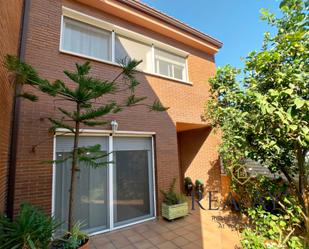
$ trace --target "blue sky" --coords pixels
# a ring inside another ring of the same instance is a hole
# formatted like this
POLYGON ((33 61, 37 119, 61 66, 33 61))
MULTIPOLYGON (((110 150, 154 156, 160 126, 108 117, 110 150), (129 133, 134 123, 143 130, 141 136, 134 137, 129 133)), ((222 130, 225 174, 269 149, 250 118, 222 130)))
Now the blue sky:
POLYGON ((240 58, 246 56, 251 50, 260 50, 263 38, 263 33, 272 29, 266 23, 260 20, 260 8, 269 8, 271 12, 279 13, 279 2, 275 0, 140 0, 143 2, 167 14, 172 16, 189 25, 218 39, 224 43, 223 47, 216 56, 216 65, 221 66, 226 64, 230 64, 236 67, 244 67, 240 58))

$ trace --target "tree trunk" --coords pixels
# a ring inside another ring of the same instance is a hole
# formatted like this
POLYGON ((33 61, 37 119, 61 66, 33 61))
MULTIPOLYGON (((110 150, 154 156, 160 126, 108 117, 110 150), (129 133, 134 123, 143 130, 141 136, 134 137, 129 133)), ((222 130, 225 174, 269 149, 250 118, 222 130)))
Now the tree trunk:
POLYGON ((304 219, 305 219, 306 237, 308 241, 309 235, 309 199, 308 201, 309 195, 309 190, 307 174, 305 166, 305 158, 308 150, 304 150, 300 147, 298 147, 297 150, 297 161, 299 172, 299 191, 302 197, 302 201, 301 203, 303 207, 304 219))
POLYGON ((284 174, 288 181, 294 189, 296 193, 297 197, 298 200, 300 204, 303 211, 305 210, 305 206, 304 201, 302 194, 299 189, 293 178, 292 178, 287 170, 283 167, 282 169, 281 167, 281 172, 284 174))
MULTIPOLYGON (((309 244, 309 189, 308 182, 305 178, 307 177, 306 170, 303 171, 304 175, 304 177, 300 175, 301 174, 301 170, 299 169, 299 177, 300 181, 307 183, 305 184, 303 189, 299 188, 302 187, 302 183, 299 182, 298 187, 297 185, 294 181, 294 180, 289 174, 285 168, 280 169, 286 177, 289 182, 295 189, 297 197, 302 209, 303 213, 303 217, 304 219, 306 232, 305 237, 306 243, 309 244)), ((298 167, 299 167, 299 161, 297 161, 298 167)))
MULTIPOLYGON (((306 187, 305 170, 305 156, 303 155, 303 151, 299 146, 297 149, 297 161, 299 173, 299 191, 303 196, 306 187)), ((307 210, 304 210, 305 213, 307 213, 307 210)), ((304 199, 303 202, 303 203, 305 207, 304 199)))
POLYGON ((309 185, 305 186, 303 196, 305 207, 305 208, 307 212, 307 213, 303 214, 305 215, 304 219, 305 217, 306 234, 307 242, 309 246, 309 186, 307 186, 309 185))
POLYGON ((79 120, 80 112, 80 104, 77 104, 77 109, 75 125, 74 143, 71 170, 71 177, 69 195, 69 200, 68 219, 68 228, 69 232, 72 232, 72 229, 74 225, 74 219, 73 215, 74 211, 74 199, 76 180, 76 172, 78 168, 77 165, 78 157, 78 153, 79 133, 79 128, 80 124, 79 120))

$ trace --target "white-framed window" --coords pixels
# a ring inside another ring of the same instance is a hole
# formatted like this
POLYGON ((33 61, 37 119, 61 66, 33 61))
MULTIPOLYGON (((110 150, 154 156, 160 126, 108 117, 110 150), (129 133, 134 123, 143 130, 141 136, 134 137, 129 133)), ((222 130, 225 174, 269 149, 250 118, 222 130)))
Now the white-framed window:
POLYGON ((138 60, 142 60, 142 62, 138 65, 137 69, 147 72, 151 72, 152 68, 152 46, 148 44, 143 43, 121 35, 116 35, 115 40, 115 58, 116 62, 118 62, 125 58, 135 59, 138 60))
POLYGON ((112 37, 111 32, 88 24, 77 21, 67 17, 63 17, 63 27, 62 34, 61 49, 70 52, 77 54, 95 58, 107 61, 111 61, 111 57, 112 37))
POLYGON ((186 81, 186 59, 182 57, 157 48, 155 50, 155 72, 158 74, 177 79, 184 81, 186 81))
POLYGON ((114 64, 119 64, 124 58, 142 60, 136 69, 147 73, 159 75, 184 82, 188 82, 187 67, 187 54, 183 51, 129 30, 124 29, 114 25, 72 10, 65 8, 62 19, 60 51, 71 54, 87 58, 114 64))

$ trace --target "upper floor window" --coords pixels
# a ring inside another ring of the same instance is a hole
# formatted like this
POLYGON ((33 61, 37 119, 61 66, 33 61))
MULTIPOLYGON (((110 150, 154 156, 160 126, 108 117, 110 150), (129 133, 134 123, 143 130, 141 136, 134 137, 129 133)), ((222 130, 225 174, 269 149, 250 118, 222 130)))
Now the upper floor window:
POLYGON ((170 53, 159 49, 155 49, 155 67, 156 73, 164 75, 173 78, 186 81, 186 59, 184 58, 170 53))
POLYGON ((118 62, 126 57, 131 59, 142 60, 142 62, 138 65, 137 69, 141 70, 142 71, 151 72, 152 68, 151 69, 152 61, 152 46, 134 40, 120 35, 116 35, 115 48, 115 54, 116 62, 118 62))
POLYGON ((89 58, 113 63, 117 63, 126 58, 142 60, 137 69, 145 72, 157 74, 186 82, 188 82, 186 58, 166 50, 170 47, 172 51, 178 50, 162 43, 158 42, 154 45, 151 39, 137 34, 130 31, 123 31, 123 29, 118 29, 111 24, 99 23, 97 18, 95 23, 86 19, 92 20, 90 16, 79 21, 75 19, 78 14, 74 11, 74 17, 70 17, 64 16, 61 34, 61 42, 60 47, 61 51, 89 58), (162 45, 159 49, 157 43, 162 45), (164 46, 164 50, 160 49, 164 46))
POLYGON ((79 54, 96 58, 108 61, 111 61, 111 44, 112 42, 111 37, 111 32, 95 27, 91 25, 80 22, 66 17, 65 16, 63 21, 62 42, 62 48, 63 50, 79 54))

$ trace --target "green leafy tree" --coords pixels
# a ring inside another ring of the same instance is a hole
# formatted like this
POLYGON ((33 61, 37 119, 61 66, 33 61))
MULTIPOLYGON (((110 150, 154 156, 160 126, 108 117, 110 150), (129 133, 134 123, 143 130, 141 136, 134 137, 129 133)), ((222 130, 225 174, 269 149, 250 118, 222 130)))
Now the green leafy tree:
MULTIPOLYGON (((159 101, 155 101, 152 105, 148 105, 142 102, 147 98, 135 96, 135 89, 139 83, 136 79, 135 74, 135 69, 141 61, 123 59, 122 64, 122 71, 112 80, 103 80, 90 76, 90 61, 83 64, 76 64, 76 70, 72 72, 68 71, 63 71, 69 80, 75 84, 73 88, 61 80, 50 81, 41 77, 33 67, 23 62, 12 56, 6 56, 6 66, 8 70, 15 73, 17 85, 29 85, 42 92, 61 101, 61 106, 56 107, 61 116, 60 118, 52 117, 48 118, 51 123, 50 131, 53 132, 60 128, 65 129, 74 134, 74 143, 73 150, 70 156, 62 160, 57 160, 56 164, 71 159, 71 173, 68 214, 68 228, 71 233, 74 225, 74 197, 76 186, 76 172, 80 170, 78 163, 83 162, 92 167, 99 167, 107 164, 106 160, 101 160, 107 157, 107 155, 102 155, 100 145, 84 147, 79 146, 80 128, 84 126, 92 127, 107 124, 107 120, 101 119, 108 114, 119 112, 127 107, 132 107, 138 105, 144 105, 148 107, 150 111, 164 111, 168 108, 163 107, 159 101), (110 99, 107 95, 116 94, 120 92, 128 92, 128 96, 124 101, 120 103, 110 99), (73 109, 67 108, 65 103, 70 103, 74 105, 73 109)), ((36 102, 39 98, 31 92, 23 91, 19 96, 36 102)))
POLYGON ((219 127, 222 133, 222 143, 220 150, 224 164, 232 170, 242 164, 245 157, 258 161, 272 172, 278 172, 283 174, 295 192, 301 206, 309 238, 309 167, 308 163, 309 137, 309 69, 308 63, 309 47, 308 18, 308 1, 296 0, 283 0, 280 5, 282 16, 277 17, 266 10, 262 10, 262 19, 266 21, 277 30, 275 34, 265 33, 263 45, 261 51, 251 52, 244 60, 245 66, 243 70, 236 69, 229 65, 219 68, 215 77, 210 80, 212 97, 208 102, 205 112, 206 117, 212 122, 214 126, 219 127))

